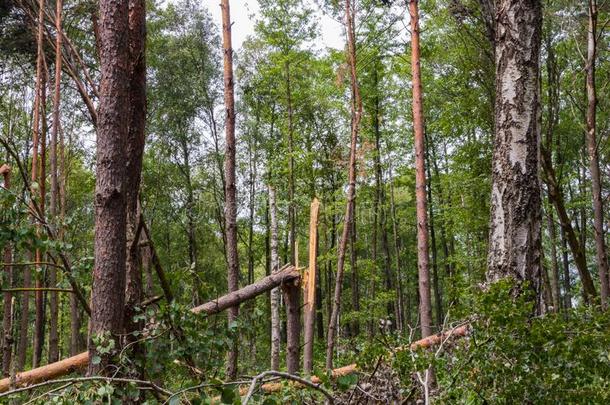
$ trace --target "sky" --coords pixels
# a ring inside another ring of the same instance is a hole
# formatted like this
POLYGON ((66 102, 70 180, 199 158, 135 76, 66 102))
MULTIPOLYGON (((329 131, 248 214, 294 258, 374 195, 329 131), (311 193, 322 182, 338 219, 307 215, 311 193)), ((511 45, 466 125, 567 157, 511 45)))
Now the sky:
MULTIPOLYGON (((258 0, 231 0, 230 5, 231 19, 233 23, 232 30, 232 38, 233 48, 238 52, 246 38, 254 33, 254 24, 259 15, 258 0)), ((329 16, 324 14, 311 0, 306 1, 314 8, 321 36, 321 46, 339 49, 345 48, 345 36, 343 32, 342 24, 329 16)), ((220 0, 204 0, 204 3, 209 10, 215 23, 218 27, 222 27, 222 21, 220 4, 220 0)))

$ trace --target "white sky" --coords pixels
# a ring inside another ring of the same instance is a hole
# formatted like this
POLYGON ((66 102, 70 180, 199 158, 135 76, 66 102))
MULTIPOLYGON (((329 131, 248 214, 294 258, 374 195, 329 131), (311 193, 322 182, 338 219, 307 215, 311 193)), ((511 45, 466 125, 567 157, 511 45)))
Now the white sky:
MULTIPOLYGON (((231 19, 233 23, 232 30, 232 39, 233 47, 236 51, 240 50, 243 43, 248 35, 254 34, 254 23, 259 15, 259 9, 258 0, 231 0, 230 5, 231 19)), ((345 37, 341 23, 324 14, 313 2, 307 1, 315 11, 321 36, 320 41, 323 48, 328 47, 338 49, 343 49, 345 45, 345 37)), ((220 0, 204 0, 204 3, 212 15, 212 18, 219 28, 222 27, 220 0)))

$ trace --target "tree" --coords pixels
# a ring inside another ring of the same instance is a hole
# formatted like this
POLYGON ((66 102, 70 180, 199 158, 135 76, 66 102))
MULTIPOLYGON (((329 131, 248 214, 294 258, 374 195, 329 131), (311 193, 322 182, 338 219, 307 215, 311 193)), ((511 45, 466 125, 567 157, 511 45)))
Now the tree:
POLYGON ((509 276, 519 283, 528 282, 536 300, 540 291, 541 229, 541 200, 539 180, 540 99, 539 68, 542 14, 540 1, 527 2, 512 0, 502 0, 496 6, 496 31, 495 44, 496 66, 495 135, 493 160, 491 210, 487 278, 491 283, 509 276))
POLYGON ((602 308, 607 309, 610 292, 610 281, 608 267, 608 260, 605 241, 604 227, 603 204, 596 132, 597 95, 595 78, 598 32, 597 28, 598 8, 596 0, 588 0, 588 9, 587 48, 587 56, 585 69, 586 73, 586 89, 587 99, 586 122, 586 138, 592 189, 594 221, 593 225, 596 250, 596 255, 601 287, 600 295, 602 308))
POLYGON ((108 0, 100 0, 100 64, 101 68, 100 101, 98 112, 96 165, 95 210, 95 265, 94 269, 91 302, 92 311, 90 325, 89 351, 91 360, 87 371, 89 375, 113 373, 108 367, 120 344, 119 337, 123 330, 123 310, 125 298, 126 234, 126 167, 124 163, 127 157, 125 148, 129 125, 129 18, 128 1, 118 3, 108 0))
POLYGON ((410 0, 409 7, 411 26, 411 55, 413 98, 413 119, 416 171, 417 239, 419 289, 420 305, 419 309, 422 337, 426 337, 432 334, 432 309, 430 288, 428 238, 427 211, 425 153, 424 121, 422 99, 422 89, 420 67, 419 32, 419 13, 417 0, 410 0))
MULTIPOLYGON (((143 299, 142 266, 139 243, 141 233, 139 201, 138 201, 141 179, 142 164, 145 140, 146 114, 146 50, 145 46, 146 38, 146 5, 144 0, 129 0, 129 7, 129 115, 128 120, 129 126, 126 143, 126 153, 127 157, 126 168, 126 273, 125 296, 125 330, 126 336, 125 343, 133 345, 133 355, 142 361, 143 346, 138 343, 138 337, 135 333, 143 328, 143 322, 134 320, 138 314, 137 309, 143 299)), ((137 373, 137 377, 142 377, 144 372, 141 366, 137 373)))
MULTIPOLYGON (((223 27, 224 75, 225 101, 226 120, 225 125, 225 135, 226 139, 225 148, 225 218, 226 252, 228 267, 228 288, 230 292, 238 290, 239 270, 239 261, 237 245, 237 204, 236 200, 235 159, 236 152, 235 129, 234 87, 233 76, 233 54, 231 39, 231 25, 229 0, 221 0, 223 27)), ((237 375, 238 345, 237 339, 234 339, 227 361, 227 375, 229 379, 235 379, 237 375)), ((230 325, 237 321, 238 307, 230 308, 228 320, 230 325)))
POLYGON ((352 0, 345 0, 345 23, 347 39, 347 55, 350 74, 351 104, 351 136, 349 160, 349 168, 347 198, 343 229, 337 253, 337 266, 332 309, 328 325, 326 355, 326 367, 329 371, 333 366, 334 349, 341 303, 341 295, 347 244, 349 240, 351 222, 353 217, 356 188, 356 150, 358 138, 358 134, 362 111, 362 103, 357 76, 356 62, 355 11, 352 5, 352 0))

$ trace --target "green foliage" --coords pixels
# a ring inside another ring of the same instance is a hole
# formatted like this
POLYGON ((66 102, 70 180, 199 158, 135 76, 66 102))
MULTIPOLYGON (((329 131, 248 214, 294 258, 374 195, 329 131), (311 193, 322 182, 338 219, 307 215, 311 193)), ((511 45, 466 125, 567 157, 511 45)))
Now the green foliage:
POLYGON ((512 284, 508 282, 500 282, 491 286, 489 291, 478 294, 473 308, 476 315, 469 337, 447 345, 445 352, 435 360, 430 352, 419 352, 413 357, 407 352, 400 352, 394 364, 400 371, 404 384, 412 384, 411 375, 415 370, 423 371, 433 363, 438 383, 438 400, 447 403, 583 403, 606 403, 610 398, 610 315, 591 308, 580 308, 565 314, 549 314, 539 317, 532 317, 532 304, 522 297, 515 299, 512 284))

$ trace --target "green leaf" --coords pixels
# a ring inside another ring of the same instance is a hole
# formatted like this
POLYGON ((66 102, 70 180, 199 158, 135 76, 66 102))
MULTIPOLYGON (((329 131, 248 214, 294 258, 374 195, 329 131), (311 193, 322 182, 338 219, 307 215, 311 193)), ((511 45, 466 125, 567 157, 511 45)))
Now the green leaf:
POLYGON ((236 398, 236 394, 234 390, 231 388, 224 388, 222 389, 221 398, 221 402, 224 404, 231 404, 233 403, 235 398, 236 398))
POLYGON ((91 362, 93 365, 97 365, 100 364, 101 360, 101 357, 96 355, 95 354, 91 360, 91 362))

